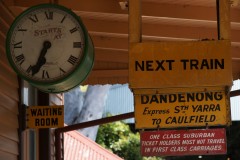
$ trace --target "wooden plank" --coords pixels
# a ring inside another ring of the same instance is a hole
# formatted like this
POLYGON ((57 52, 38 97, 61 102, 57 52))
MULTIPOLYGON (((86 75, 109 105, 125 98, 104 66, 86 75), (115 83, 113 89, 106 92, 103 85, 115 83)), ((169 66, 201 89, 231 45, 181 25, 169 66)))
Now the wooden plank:
POLYGON ((5 17, 0 17, 0 24, 1 32, 6 35, 8 31, 9 27, 9 23, 8 25, 7 23, 4 18, 5 17))
POLYGON ((2 136, 10 139, 14 141, 18 141, 17 142, 19 141, 18 132, 18 128, 16 128, 9 126, 6 125, 1 123, 1 120, 0 123, 0 136, 2 136))
POLYGON ((2 45, 0 41, 0 62, 9 73, 10 74, 15 74, 15 73, 11 67, 10 66, 8 62, 7 57, 5 51, 5 46, 2 45))
POLYGON ((124 84, 128 83, 128 77, 112 77, 114 78, 108 77, 96 77, 92 78, 87 78, 86 81, 85 81, 81 84, 86 85, 90 85, 103 84, 101 85, 108 84, 124 84))
POLYGON ((2 108, 0 103, 0 112, 1 122, 0 122, 1 124, 5 124, 6 126, 10 126, 14 128, 18 128, 19 127, 18 122, 18 115, 8 110, 4 107, 3 106, 2 108))
POLYGON ((127 77, 128 75, 128 70, 94 70, 90 73, 89 77, 109 77, 107 78, 114 77, 127 77))
POLYGON ((0 93, 0 106, 4 107, 5 108, 13 113, 18 114, 18 101, 15 100, 9 97, 1 92, 0 93))
POLYGON ((10 85, 14 86, 14 87, 18 88, 18 83, 17 74, 10 72, 7 70, 5 65, 2 65, 4 64, 0 62, 0 69, 1 67, 0 72, 0 79, 1 79, 10 85))
POLYGON ((4 95, 5 94, 13 99, 17 101, 19 101, 18 88, 14 87, 15 86, 10 85, 7 83, 0 77, 0 93, 1 91, 4 95))
POLYGON ((128 63, 128 51, 126 50, 109 49, 100 48, 95 48, 95 61, 113 62, 122 63, 128 63))
POLYGON ((4 17, 4 20, 5 18, 7 24, 11 24, 13 22, 14 18, 14 17, 10 11, 8 9, 3 3, 1 0, 0 5, 0 16, 3 17, 4 17))
POLYGON ((18 155, 18 142, 11 140, 5 137, 0 136, 0 150, 3 151, 16 155, 18 155))
POLYGON ((2 151, 0 151, 0 159, 3 160, 18 160, 18 159, 17 155, 10 154, 10 153, 2 151))

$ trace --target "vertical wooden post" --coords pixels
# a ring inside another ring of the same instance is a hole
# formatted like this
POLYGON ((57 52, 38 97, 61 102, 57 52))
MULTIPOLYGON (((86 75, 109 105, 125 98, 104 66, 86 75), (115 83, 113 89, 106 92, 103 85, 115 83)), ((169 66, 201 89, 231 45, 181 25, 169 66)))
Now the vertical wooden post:
MULTIPOLYGON (((49 160, 51 159, 51 155, 50 140, 50 129, 46 128, 47 129, 43 128, 45 129, 39 129, 39 138, 38 136, 39 140, 39 160, 49 160)), ((49 106, 49 94, 45 93, 42 92, 38 90, 38 103, 37 101, 38 106, 49 106)))
POLYGON ((230 28, 231 30, 230 23, 230 5, 228 0, 217 0, 217 12, 218 16, 217 14, 218 20, 218 38, 219 40, 224 39, 229 40, 231 39, 230 28))
POLYGON ((142 34, 141 31, 141 0, 129 0, 129 44, 133 42, 140 42, 142 41, 141 34, 142 34))
MULTIPOLYGON (((217 4, 216 9, 217 7, 217 15, 218 33, 218 40, 224 40, 222 39, 229 40, 231 39, 231 29, 230 12, 230 2, 227 0, 216 0, 217 4)), ((226 110, 228 115, 227 118, 227 124, 228 126, 231 125, 231 119, 230 99, 230 86, 226 86, 225 90, 226 92, 226 110)), ((226 54, 231 54, 230 51, 226 54)))

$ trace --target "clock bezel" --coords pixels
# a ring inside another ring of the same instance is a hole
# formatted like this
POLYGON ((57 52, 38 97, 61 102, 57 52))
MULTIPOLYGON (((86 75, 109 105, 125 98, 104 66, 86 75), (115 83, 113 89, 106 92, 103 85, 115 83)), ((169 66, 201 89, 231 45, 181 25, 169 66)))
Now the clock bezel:
MULTIPOLYGON (((77 16, 74 12, 67 8, 59 5, 53 4, 41 4, 29 8, 21 13, 22 14, 18 15, 12 24, 7 34, 6 45, 6 49, 7 57, 11 66, 18 75, 25 80, 33 84, 38 85, 51 85, 64 83, 66 80, 70 79, 75 76, 74 75, 81 67, 81 65, 84 60, 85 62, 88 57, 87 55, 88 49, 86 48, 93 47, 93 45, 86 29, 81 20, 79 16, 77 16), (73 69, 73 70, 62 77, 51 81, 47 81, 35 80, 31 78, 24 75, 25 73, 16 66, 10 49, 11 47, 11 38, 14 32, 13 33, 14 30, 18 25, 21 20, 27 16, 32 12, 41 9, 46 9, 47 11, 48 7, 50 9, 52 8, 61 10, 72 16, 79 24, 83 33, 84 39, 83 37, 84 42, 84 45, 81 58, 78 63, 73 69)), ((86 74, 83 78, 85 80, 87 76, 86 74)))

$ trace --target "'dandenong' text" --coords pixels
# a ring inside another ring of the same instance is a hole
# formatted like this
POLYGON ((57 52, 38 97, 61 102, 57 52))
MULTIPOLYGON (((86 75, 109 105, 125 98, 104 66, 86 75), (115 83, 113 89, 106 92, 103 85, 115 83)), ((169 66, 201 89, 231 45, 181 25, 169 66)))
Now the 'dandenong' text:
POLYGON ((150 116, 152 119, 152 125, 159 125, 163 124, 167 125, 180 124, 192 124, 194 123, 203 124, 215 122, 217 119, 216 112, 221 112, 222 110, 220 101, 222 101, 224 97, 224 93, 219 91, 213 91, 209 92, 192 92, 186 93, 164 94, 144 94, 140 95, 140 102, 142 106, 142 116, 150 116), (185 105, 178 105, 183 104, 185 105))

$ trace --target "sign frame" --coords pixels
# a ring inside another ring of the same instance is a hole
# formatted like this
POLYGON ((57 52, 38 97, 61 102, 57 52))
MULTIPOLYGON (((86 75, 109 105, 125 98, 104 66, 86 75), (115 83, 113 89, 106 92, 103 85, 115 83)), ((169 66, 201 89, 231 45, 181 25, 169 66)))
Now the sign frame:
POLYGON ((218 40, 216 41, 206 41, 172 42, 152 42, 130 43, 129 54, 129 82, 130 88, 134 89, 165 88, 169 88, 178 87, 185 88, 200 86, 232 86, 232 66, 230 50, 230 40, 218 40))
POLYGON ((27 107, 26 114, 27 112, 27 116, 26 127, 29 128, 35 129, 44 128, 57 128, 64 127, 64 105, 56 105, 54 106, 33 106, 27 107))
POLYGON ((229 126, 231 123, 229 93, 230 92, 226 92, 224 87, 211 87, 207 88, 187 88, 158 89, 137 89, 133 90, 134 96, 135 123, 135 127, 138 129, 177 128, 180 127, 193 127, 216 126, 229 126), (189 93, 191 95, 195 95, 206 96, 211 93, 212 99, 200 99, 193 101, 191 99, 187 100, 184 96, 189 93), (164 98, 168 98, 172 95, 177 95, 175 102, 170 102, 170 100, 166 102, 159 96, 164 94, 164 98), (180 118, 182 122, 180 124, 179 120, 180 118), (220 99, 214 99, 216 98, 222 98, 220 99), (183 106, 189 106, 187 107, 181 107, 183 106))
POLYGON ((226 132, 225 128, 217 128, 213 129, 206 129, 174 130, 146 131, 140 133, 140 144, 141 152, 142 156, 173 156, 196 155, 204 155, 227 154, 227 143, 226 132))

